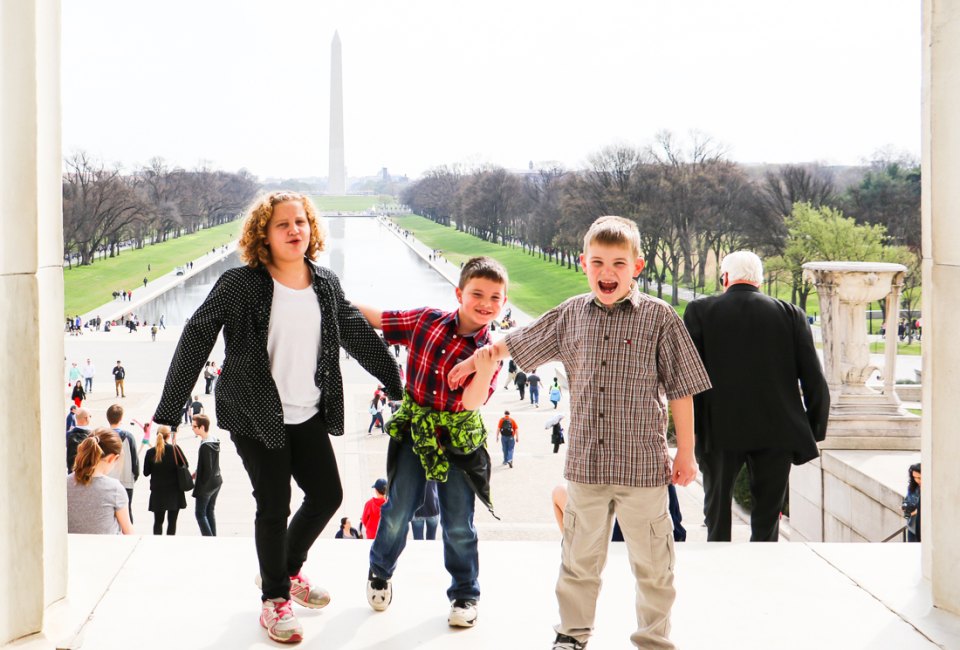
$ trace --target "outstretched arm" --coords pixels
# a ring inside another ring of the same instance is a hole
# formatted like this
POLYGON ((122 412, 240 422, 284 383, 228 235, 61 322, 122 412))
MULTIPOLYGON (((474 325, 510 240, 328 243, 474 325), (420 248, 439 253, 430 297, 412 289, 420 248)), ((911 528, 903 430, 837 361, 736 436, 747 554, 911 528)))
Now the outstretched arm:
POLYGON ((369 306, 356 303, 352 305, 357 308, 368 322, 369 322, 371 326, 377 329, 382 329, 382 318, 383 310, 377 309, 369 306))

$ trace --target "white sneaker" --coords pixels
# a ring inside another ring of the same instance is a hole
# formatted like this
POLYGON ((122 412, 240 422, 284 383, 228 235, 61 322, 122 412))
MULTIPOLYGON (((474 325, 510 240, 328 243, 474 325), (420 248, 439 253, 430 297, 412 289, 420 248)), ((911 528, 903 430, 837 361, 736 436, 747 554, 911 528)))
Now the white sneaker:
POLYGON ((303 638, 303 629, 292 612, 290 601, 282 599, 263 600, 260 623, 266 630, 268 635, 272 640, 282 643, 300 643, 303 638))
POLYGON ((392 586, 391 581, 377 577, 370 571, 367 584, 367 597, 369 605, 376 611, 384 611, 388 608, 392 601, 392 586))
POLYGON ((476 600, 468 599, 457 599, 451 602, 451 607, 448 619, 448 625, 456 627, 474 627, 478 616, 478 605, 476 600))

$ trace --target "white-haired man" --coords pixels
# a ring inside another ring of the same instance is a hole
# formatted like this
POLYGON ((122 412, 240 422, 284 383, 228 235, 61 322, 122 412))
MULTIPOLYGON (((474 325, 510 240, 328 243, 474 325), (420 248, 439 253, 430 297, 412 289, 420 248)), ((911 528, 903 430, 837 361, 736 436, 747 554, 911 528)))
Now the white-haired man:
POLYGON ((779 517, 785 499, 791 464, 802 464, 820 455, 816 443, 825 437, 830 400, 829 392, 805 314, 795 305, 766 296, 759 289, 763 280, 762 261, 748 250, 728 254, 721 262, 723 293, 690 302, 683 318, 709 375, 713 388, 694 396, 696 450, 704 479, 705 511, 709 542, 731 540, 731 498, 735 479, 745 462, 751 475, 750 487, 753 504, 751 516, 751 541, 778 541, 779 517))

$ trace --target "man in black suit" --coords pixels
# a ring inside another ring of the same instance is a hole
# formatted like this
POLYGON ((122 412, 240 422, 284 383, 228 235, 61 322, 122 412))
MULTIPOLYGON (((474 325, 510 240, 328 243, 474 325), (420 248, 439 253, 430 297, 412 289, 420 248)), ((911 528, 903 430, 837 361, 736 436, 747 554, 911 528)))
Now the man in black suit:
POLYGON ((729 541, 731 537, 731 499, 734 482, 744 462, 748 466, 753 507, 751 515, 751 541, 778 541, 779 517, 786 495, 791 464, 802 464, 819 456, 817 442, 825 439, 830 401, 828 388, 805 315, 798 307, 759 292, 763 277, 762 261, 752 252, 740 251, 725 256, 720 267, 724 293, 692 301, 687 307, 684 320, 709 375, 713 388, 694 396, 695 418, 695 445, 704 480, 706 522, 709 541, 729 541))

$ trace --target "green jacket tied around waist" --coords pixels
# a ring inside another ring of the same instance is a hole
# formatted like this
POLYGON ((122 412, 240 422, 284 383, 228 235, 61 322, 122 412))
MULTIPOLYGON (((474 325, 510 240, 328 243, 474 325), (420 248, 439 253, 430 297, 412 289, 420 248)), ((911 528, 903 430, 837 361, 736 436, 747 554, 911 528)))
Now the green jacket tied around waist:
POLYGON ((404 440, 409 436, 414 452, 420 460, 427 479, 442 482, 446 482, 451 465, 465 472, 472 489, 493 514, 490 486, 491 465, 486 446, 487 433, 479 411, 466 411, 458 412, 440 411, 418 405, 407 392, 404 397, 400 408, 385 427, 392 440, 388 452, 388 475, 392 475, 396 465, 394 458, 404 440))

